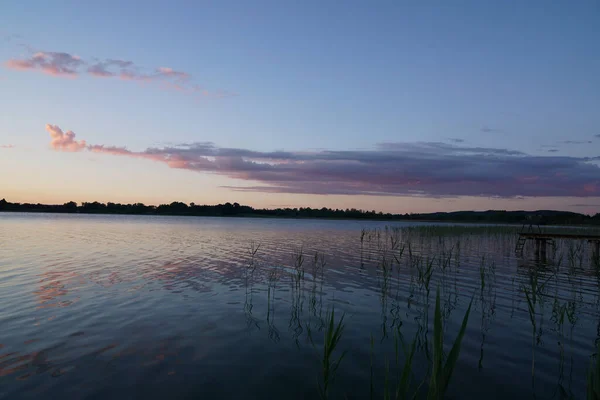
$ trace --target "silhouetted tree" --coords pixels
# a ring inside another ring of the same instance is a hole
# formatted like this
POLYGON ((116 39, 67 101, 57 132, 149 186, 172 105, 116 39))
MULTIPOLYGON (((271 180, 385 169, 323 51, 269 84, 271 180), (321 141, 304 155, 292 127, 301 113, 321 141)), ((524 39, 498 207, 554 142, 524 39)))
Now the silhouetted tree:
POLYGON ((600 212, 592 216, 570 212, 544 210, 531 212, 525 211, 516 211, 494 210, 478 212, 472 211, 466 211, 443 213, 413 214, 393 214, 373 211, 366 211, 354 209, 332 209, 324 207, 319 209, 308 207, 295 208, 257 209, 237 203, 229 203, 214 205, 198 205, 194 203, 186 204, 182 202, 174 202, 157 206, 147 205, 142 203, 126 204, 115 203, 85 202, 80 205, 72 201, 59 205, 51 205, 22 203, 11 203, 2 198, 0 202, 0 211, 67 213, 135 214, 148 215, 184 215, 207 216, 257 216, 299 218, 341 218, 364 219, 442 221, 493 223, 528 223, 534 218, 538 218, 541 224, 569 224, 573 225, 588 224, 600 225, 600 212))
POLYGON ((71 201, 64 204, 64 205, 66 212, 76 212, 77 210, 77 203, 73 201, 71 201))

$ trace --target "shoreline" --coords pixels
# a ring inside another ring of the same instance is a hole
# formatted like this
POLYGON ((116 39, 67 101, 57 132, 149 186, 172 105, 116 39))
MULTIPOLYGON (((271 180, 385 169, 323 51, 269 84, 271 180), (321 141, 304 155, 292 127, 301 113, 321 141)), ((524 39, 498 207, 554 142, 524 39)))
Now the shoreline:
MULTIPOLYGON (((352 217, 346 216, 342 217, 328 216, 306 216, 251 214, 234 214, 230 215, 224 214, 219 215, 211 214, 202 215, 186 213, 157 213, 95 212, 77 211, 73 212, 65 211, 37 210, 0 210, 0 217, 3 213, 14 214, 18 213, 27 214, 90 215, 112 215, 158 217, 194 217, 237 218, 260 219, 314 220, 341 221, 351 221, 398 222, 430 223, 435 224, 461 224, 470 225, 474 224, 485 225, 494 225, 513 226, 517 227, 525 225, 529 225, 530 221, 521 221, 517 222, 507 221, 500 221, 445 219, 407 218, 399 216, 392 218, 352 217)), ((598 228, 600 224, 597 222, 575 224, 571 223, 559 223, 548 221, 548 223, 539 223, 539 226, 564 226, 598 228)), ((479 213, 483 216, 487 211, 465 211, 468 213, 479 213)), ((523 212, 519 211, 514 211, 517 213, 534 214, 535 212, 527 211, 523 212)), ((537 225, 534 221, 533 225, 537 225)))

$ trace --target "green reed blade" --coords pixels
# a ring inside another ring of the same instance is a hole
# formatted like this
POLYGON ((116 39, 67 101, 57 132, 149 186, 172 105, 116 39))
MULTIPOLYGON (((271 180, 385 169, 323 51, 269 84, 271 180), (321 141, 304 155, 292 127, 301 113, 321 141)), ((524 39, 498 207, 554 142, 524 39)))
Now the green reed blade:
POLYGON ((450 380, 455 366, 457 362, 460 351, 461 345, 466 329, 471 309, 472 304, 472 300, 471 300, 468 307, 462 322, 460 330, 458 335, 449 354, 448 355, 444 369, 444 386, 443 390, 445 393, 450 380))

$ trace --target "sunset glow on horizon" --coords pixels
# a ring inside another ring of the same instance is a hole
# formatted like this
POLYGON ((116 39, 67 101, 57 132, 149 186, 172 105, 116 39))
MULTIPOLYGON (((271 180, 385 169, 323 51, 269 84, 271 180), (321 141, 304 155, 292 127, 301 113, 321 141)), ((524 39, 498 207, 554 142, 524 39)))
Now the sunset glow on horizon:
POLYGON ((390 4, 376 8, 367 5, 275 4, 262 8, 241 2, 228 6, 215 4, 173 8, 167 1, 144 9, 111 1, 101 5, 73 2, 68 14, 44 2, 36 2, 36 13, 16 1, 2 7, 0 38, 0 102, 5 118, 0 119, 0 196, 11 202, 57 203, 90 201, 157 204, 178 201, 211 204, 235 202, 261 208, 296 207, 352 208, 399 213, 496 209, 517 210, 555 209, 594 214, 600 210, 600 54, 594 50, 600 38, 600 8, 593 2, 579 4, 532 2, 517 5, 472 3, 465 7, 390 4), (566 6, 577 18, 563 17, 566 6), (44 30, 48 20, 54 21, 50 32, 44 30))

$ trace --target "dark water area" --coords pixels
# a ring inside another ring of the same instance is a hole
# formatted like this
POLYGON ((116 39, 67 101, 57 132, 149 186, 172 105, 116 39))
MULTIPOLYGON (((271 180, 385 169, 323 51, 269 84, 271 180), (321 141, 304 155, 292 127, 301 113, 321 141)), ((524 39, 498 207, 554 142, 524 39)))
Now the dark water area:
MULTIPOLYGON (((428 377, 431 355, 435 298, 439 289, 444 331, 444 351, 449 352, 471 299, 472 307, 461 351, 445 398, 464 399, 537 399, 585 398, 586 376, 600 336, 600 282, 588 242, 558 240, 544 263, 534 258, 529 244, 523 258, 515 256, 516 228, 463 226, 453 229, 428 224, 352 221, 68 215, 0 213, 0 398, 236 398, 318 399, 322 375, 323 336, 327 329, 327 315, 334 308, 336 322, 344 314, 344 330, 335 352, 336 358, 346 351, 329 389, 329 398, 381 398, 386 387, 395 387, 400 371, 395 362, 397 342, 417 343, 411 372, 412 392, 428 377)), ((399 366, 404 365, 405 353, 399 350, 399 366)), ((419 389, 424 396, 428 381, 419 389)))

